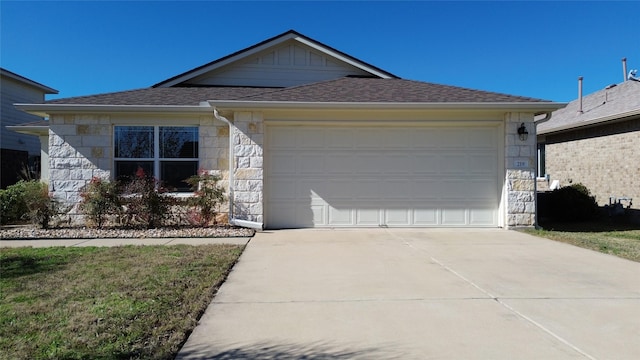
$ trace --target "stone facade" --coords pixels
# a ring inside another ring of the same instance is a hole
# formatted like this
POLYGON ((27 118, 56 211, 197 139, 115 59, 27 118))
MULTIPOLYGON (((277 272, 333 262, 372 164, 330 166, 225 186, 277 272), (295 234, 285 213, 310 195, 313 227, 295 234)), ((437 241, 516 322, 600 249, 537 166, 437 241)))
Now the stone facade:
MULTIPOLYGON (((50 170, 49 187, 54 196, 68 205, 78 204, 81 199, 80 194, 84 186, 94 177, 109 179, 112 162, 112 128, 109 115, 54 115, 50 117, 49 144, 49 165, 50 170)), ((71 213, 72 216, 78 213, 75 206, 71 213)))
POLYGON ((264 174, 263 167, 263 151, 264 129, 262 114, 258 112, 235 112, 233 122, 234 170, 233 217, 237 219, 263 223, 263 178, 264 174))
POLYGON ((545 136, 546 166, 545 170, 551 181, 558 180, 561 186, 566 186, 577 183, 583 183, 596 198, 599 205, 608 205, 610 197, 627 197, 634 198, 632 208, 640 210, 640 118, 596 127, 581 129, 545 136))
POLYGON ((505 170, 506 212, 505 227, 511 227, 534 226, 536 221, 535 192, 536 140, 533 114, 523 113, 507 113, 505 120, 505 170), (526 141, 520 140, 517 130, 523 123, 529 133, 526 141))

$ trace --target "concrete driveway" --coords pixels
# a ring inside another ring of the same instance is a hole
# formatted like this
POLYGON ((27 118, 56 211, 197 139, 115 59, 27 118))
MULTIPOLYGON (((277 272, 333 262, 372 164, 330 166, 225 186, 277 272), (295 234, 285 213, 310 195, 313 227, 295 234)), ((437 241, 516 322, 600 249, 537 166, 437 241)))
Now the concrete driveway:
POLYGON ((179 354, 178 359, 640 359, 640 264, 633 262, 512 231, 431 229, 423 230, 359 229, 355 230, 290 230, 258 233, 250 242, 247 249, 179 354))

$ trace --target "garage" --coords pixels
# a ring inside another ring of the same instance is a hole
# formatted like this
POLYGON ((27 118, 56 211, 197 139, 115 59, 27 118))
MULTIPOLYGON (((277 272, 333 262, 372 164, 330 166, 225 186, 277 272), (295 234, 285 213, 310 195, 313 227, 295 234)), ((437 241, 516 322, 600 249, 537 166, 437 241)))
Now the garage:
POLYGON ((498 227, 498 212, 500 201, 499 165, 502 157, 502 126, 493 122, 481 125, 444 126, 436 121, 418 126, 308 126, 274 125, 266 127, 265 150, 265 226, 270 228, 337 227, 498 227))

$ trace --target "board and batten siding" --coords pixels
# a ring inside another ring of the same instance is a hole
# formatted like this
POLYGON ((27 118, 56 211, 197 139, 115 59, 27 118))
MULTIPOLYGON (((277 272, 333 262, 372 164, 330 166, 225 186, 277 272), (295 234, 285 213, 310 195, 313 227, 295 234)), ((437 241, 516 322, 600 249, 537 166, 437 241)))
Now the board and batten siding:
POLYGON ((235 63, 231 66, 224 66, 212 72, 206 73, 186 83, 190 85, 247 86, 282 87, 287 87, 351 76, 366 76, 370 74, 360 69, 314 50, 310 47, 300 44, 286 43, 279 47, 259 53, 239 63, 235 63))

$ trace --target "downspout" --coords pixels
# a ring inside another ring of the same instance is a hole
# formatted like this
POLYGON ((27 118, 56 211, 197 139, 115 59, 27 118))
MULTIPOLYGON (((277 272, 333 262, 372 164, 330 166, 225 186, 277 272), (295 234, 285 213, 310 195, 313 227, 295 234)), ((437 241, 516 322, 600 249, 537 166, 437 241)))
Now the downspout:
MULTIPOLYGON (((538 156, 537 143, 537 124, 550 120, 553 114, 549 111, 546 112, 534 114, 534 124, 533 128, 534 132, 534 135, 536 139, 536 152, 535 150, 536 158, 536 168, 539 162, 538 156), (535 116, 543 115, 544 113, 544 117, 536 121, 535 116)), ((534 228, 539 230, 538 219, 538 210, 537 187, 537 175, 534 179, 534 205, 535 203, 534 210, 534 228)))
POLYGON ((263 230, 263 224, 246 220, 238 219, 235 218, 234 209, 234 173, 235 171, 234 166, 235 162, 233 138, 233 132, 234 126, 228 119, 218 113, 217 109, 213 106, 213 114, 215 118, 225 123, 229 126, 229 161, 228 159, 229 167, 229 224, 237 226, 251 228, 259 230, 263 230))

